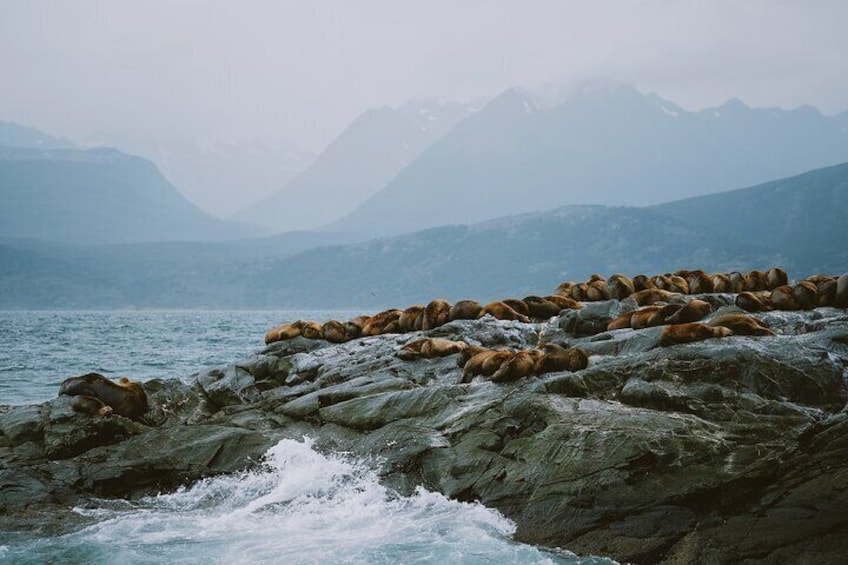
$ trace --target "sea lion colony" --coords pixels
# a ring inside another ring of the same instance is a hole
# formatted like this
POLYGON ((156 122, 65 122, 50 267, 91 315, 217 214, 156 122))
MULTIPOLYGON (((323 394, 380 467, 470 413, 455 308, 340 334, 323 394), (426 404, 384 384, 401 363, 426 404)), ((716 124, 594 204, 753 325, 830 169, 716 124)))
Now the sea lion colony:
MULTIPOLYGON (((477 319, 489 315, 498 319, 524 322, 546 320, 567 310, 580 310, 585 302, 608 300, 630 301, 633 307, 608 323, 606 331, 664 326, 657 345, 665 346, 733 335, 767 336, 776 334, 758 319, 740 312, 719 315, 706 323, 699 323, 715 310, 704 294, 736 294, 735 305, 746 312, 809 309, 824 306, 848 307, 848 276, 815 275, 790 285, 787 273, 778 267, 766 271, 734 272, 710 274, 702 270, 685 270, 653 276, 613 274, 609 279, 595 273, 584 283, 564 282, 549 296, 528 296, 522 299, 509 298, 483 305, 474 300, 462 300, 452 305, 442 299, 401 309, 390 309, 371 316, 360 316, 347 322, 332 320, 323 324, 302 320, 281 325, 268 331, 264 339, 267 344, 300 336, 339 343, 365 336, 429 330, 455 320, 477 319), (687 295, 703 295, 698 299, 687 295)), ((460 382, 469 382, 476 374, 498 382, 513 381, 523 377, 557 371, 577 371, 589 365, 585 351, 564 344, 547 343, 538 348, 516 351, 503 348, 494 350, 439 338, 425 338, 406 343, 398 352, 398 357, 407 361, 459 354, 458 364, 463 370, 460 382)))

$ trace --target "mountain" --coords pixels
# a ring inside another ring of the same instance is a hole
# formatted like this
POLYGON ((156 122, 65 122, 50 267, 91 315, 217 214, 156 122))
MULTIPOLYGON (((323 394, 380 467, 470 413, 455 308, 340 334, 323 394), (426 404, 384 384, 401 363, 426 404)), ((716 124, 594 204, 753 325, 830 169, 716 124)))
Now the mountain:
POLYGON ((217 219, 205 214, 185 199, 159 172, 151 162, 110 149, 71 150, 0 147, 0 236, 46 240, 80 244, 180 240, 224 240, 258 235, 257 229, 217 219))
POLYGON ((262 225, 277 231, 285 231, 315 228, 336 220, 352 210, 388 183, 404 167, 410 163, 425 149, 462 119, 470 115, 472 108, 461 104, 424 101, 407 104, 398 109, 386 107, 369 110, 356 118, 317 158, 312 166, 297 176, 276 193, 235 215, 236 219, 262 225))
POLYGON ((631 86, 596 81, 548 101, 514 88, 503 93, 427 149, 388 184, 345 218, 331 224, 331 229, 382 234, 408 232, 436 225, 473 223, 497 216, 542 210, 570 204, 647 205, 759 183, 848 160, 848 133, 833 119, 806 105, 789 111, 774 108, 752 109, 736 99, 712 109, 692 113, 653 94, 644 95, 631 86))
POLYGON ((67 139, 54 137, 44 133, 34 128, 27 127, 11 122, 0 121, 0 146, 20 147, 25 148, 58 149, 74 149, 75 145, 67 139))

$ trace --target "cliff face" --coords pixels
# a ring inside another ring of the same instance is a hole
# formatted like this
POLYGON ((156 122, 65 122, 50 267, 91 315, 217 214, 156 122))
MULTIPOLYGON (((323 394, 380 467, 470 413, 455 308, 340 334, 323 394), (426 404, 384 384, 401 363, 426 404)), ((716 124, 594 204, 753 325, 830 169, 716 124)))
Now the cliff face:
MULTIPOLYGON (((453 322, 425 334, 493 346, 529 347, 550 341, 578 345, 590 354, 589 368, 575 373, 552 373, 503 385, 480 379, 461 385, 455 357, 405 362, 394 355, 402 344, 421 337, 421 333, 364 338, 337 345, 300 338, 275 344, 235 365, 198 374, 190 386, 174 380, 145 383, 159 426, 150 427, 118 417, 104 418, 73 414, 65 397, 37 406, 0 408, 0 530, 65 531, 84 519, 67 509, 94 496, 134 497, 176 487, 204 476, 244 468, 282 438, 313 437, 318 447, 373 457, 387 483, 404 492, 419 484, 461 500, 478 500, 515 520, 518 540, 640 563, 671 562, 788 562, 801 555, 816 563, 836 562, 848 552, 848 423, 846 377, 848 362, 848 312, 832 308, 761 315, 778 335, 771 337, 732 337, 658 348, 660 328, 619 330, 581 338, 565 331, 614 317, 619 305, 609 300, 537 325, 485 319, 453 322)), ((731 298, 713 294, 717 306, 731 298)))

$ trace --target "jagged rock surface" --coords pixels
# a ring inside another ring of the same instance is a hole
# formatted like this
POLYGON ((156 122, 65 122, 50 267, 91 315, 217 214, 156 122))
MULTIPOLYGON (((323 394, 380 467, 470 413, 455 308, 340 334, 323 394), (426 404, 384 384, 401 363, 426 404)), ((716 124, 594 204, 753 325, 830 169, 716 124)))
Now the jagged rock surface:
POLYGON ((590 354, 589 368, 575 373, 554 373, 501 385, 481 379, 461 385, 455 357, 404 362, 394 355, 405 342, 422 337, 420 333, 363 338, 339 345, 299 338, 273 344, 242 362, 198 374, 190 386, 179 381, 151 381, 145 385, 160 426, 150 427, 119 417, 90 417, 71 413, 65 397, 38 406, 0 407, 0 529, 50 533, 76 527, 82 518, 67 509, 97 496, 136 497, 170 489, 211 474, 226 473, 255 464, 269 447, 281 439, 311 436, 319 448, 369 456, 389 484, 405 492, 420 484, 459 500, 478 500, 514 519, 520 541, 609 556, 634 563, 782 563, 804 557, 816 563, 835 562, 848 553, 848 428, 846 373, 848 365, 848 313, 832 308, 761 315, 779 335, 772 337, 732 337, 659 349, 659 328, 594 333, 623 307, 612 300, 577 318, 571 313, 539 325, 483 320, 453 322, 425 334, 492 346, 530 347, 548 341, 578 345, 590 354))

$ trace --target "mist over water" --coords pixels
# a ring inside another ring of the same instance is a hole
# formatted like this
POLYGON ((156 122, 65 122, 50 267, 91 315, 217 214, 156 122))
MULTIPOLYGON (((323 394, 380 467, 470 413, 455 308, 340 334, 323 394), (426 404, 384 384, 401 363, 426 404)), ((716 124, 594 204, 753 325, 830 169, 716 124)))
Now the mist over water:
POLYGON ((173 493, 132 501, 102 501, 98 508, 76 510, 95 522, 75 533, 48 539, 20 541, 0 547, 0 560, 18 563, 71 562, 115 563, 330 563, 370 564, 435 563, 608 564, 611 560, 595 558, 581 559, 566 551, 545 551, 509 540, 516 526, 497 512, 477 504, 456 502, 420 488, 410 496, 402 496, 381 485, 367 463, 336 455, 326 456, 316 452, 309 441, 283 440, 267 452, 264 463, 257 470, 207 479, 173 493))

